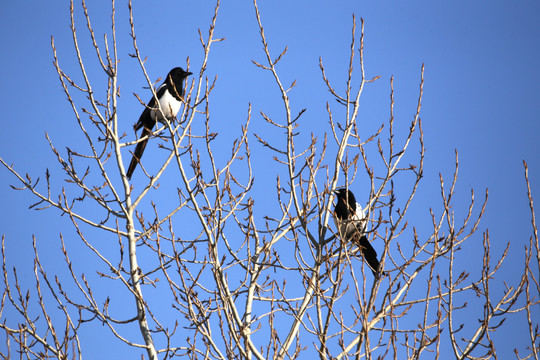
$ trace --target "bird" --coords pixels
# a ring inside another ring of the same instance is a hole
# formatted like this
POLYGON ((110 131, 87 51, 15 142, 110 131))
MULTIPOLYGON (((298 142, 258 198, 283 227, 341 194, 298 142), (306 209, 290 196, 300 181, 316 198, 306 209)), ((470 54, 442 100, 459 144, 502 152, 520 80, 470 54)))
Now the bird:
POLYGON ((340 188, 333 192, 337 198, 337 202, 334 209, 334 221, 338 232, 343 242, 352 242, 358 246, 361 251, 366 262, 373 272, 374 276, 378 276, 381 271, 379 262, 377 257, 377 253, 368 240, 364 232, 367 220, 364 212, 361 206, 357 203, 354 195, 351 191, 344 188, 340 188))
POLYGON ((164 82, 156 89, 157 103, 156 97, 152 97, 148 104, 143 111, 134 127, 136 132, 143 127, 141 138, 146 137, 146 139, 138 143, 126 174, 127 178, 131 179, 134 171, 142 156, 148 141, 148 136, 152 134, 152 130, 157 121, 163 122, 165 119, 170 121, 175 118, 182 104, 184 91, 183 87, 183 83, 187 76, 193 73, 184 70, 180 67, 174 67, 168 74, 164 82), (157 105, 159 102, 159 108, 157 105))

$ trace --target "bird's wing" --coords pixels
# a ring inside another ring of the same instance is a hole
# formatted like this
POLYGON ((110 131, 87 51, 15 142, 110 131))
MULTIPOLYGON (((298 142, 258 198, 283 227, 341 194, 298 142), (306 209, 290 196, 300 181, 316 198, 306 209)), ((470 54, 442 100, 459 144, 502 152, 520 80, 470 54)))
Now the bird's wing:
MULTIPOLYGON (((135 126, 135 130, 139 130, 143 127, 147 128, 151 130, 154 126, 156 122, 151 115, 151 109, 156 106, 156 98, 152 97, 141 114, 141 115, 135 126)), ((164 94, 167 88, 165 82, 159 86, 156 92, 158 99, 164 94)))
MULTIPOLYGON (((156 122, 152 123, 153 122, 149 108, 145 108, 141 114, 135 126, 135 130, 137 131, 144 127, 145 128, 147 128, 152 129, 156 122)), ((152 103, 154 99, 152 99, 150 103, 152 103)))
MULTIPOLYGON (((160 99, 163 95, 167 89, 167 85, 165 81, 164 83, 157 88, 156 93, 158 99, 160 99)), ((154 101, 154 98, 153 99, 154 101)))

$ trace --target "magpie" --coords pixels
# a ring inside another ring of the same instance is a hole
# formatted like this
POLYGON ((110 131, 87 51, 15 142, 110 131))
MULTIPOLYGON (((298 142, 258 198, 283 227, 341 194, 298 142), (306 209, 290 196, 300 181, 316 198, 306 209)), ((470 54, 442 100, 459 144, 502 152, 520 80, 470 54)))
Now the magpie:
POLYGON ((337 230, 343 242, 352 242, 359 247, 368 265, 376 276, 380 273, 380 265, 377 258, 377 254, 364 233, 367 221, 363 209, 356 201, 355 197, 351 191, 344 188, 340 188, 333 192, 337 195, 337 202, 334 209, 334 219, 337 230))
MULTIPOLYGON (((152 97, 148 104, 143 111, 138 121, 134 127, 136 131, 142 128, 141 138, 152 134, 152 130, 157 121, 163 122, 165 119, 170 121, 175 118, 180 108, 184 91, 183 88, 183 83, 187 76, 193 73, 184 70, 180 67, 174 67, 168 74, 164 82, 156 90, 157 101, 159 104, 159 108, 156 102, 156 97, 152 97)), ((148 141, 148 138, 137 144, 136 148, 127 172, 127 178, 130 179, 134 171, 142 156, 148 141)))

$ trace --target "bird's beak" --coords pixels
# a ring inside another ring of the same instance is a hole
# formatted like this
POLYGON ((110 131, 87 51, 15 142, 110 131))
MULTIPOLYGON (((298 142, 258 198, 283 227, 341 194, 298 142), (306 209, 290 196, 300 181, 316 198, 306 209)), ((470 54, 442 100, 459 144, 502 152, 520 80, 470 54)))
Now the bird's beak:
POLYGON ((186 72, 186 76, 192 75, 192 72, 186 72))

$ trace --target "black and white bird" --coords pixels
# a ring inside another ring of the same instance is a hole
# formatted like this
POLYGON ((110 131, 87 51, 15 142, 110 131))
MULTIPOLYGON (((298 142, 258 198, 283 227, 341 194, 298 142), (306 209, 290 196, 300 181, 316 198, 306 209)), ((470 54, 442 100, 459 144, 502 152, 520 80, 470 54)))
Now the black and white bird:
POLYGON ((358 246, 362 253, 365 260, 375 275, 380 274, 380 266, 376 252, 368 240, 365 234, 365 229, 367 220, 364 212, 362 208, 356 201, 355 197, 351 191, 344 188, 340 188, 335 191, 337 202, 334 211, 334 221, 340 237, 345 243, 352 242, 358 246))
MULTIPOLYGON (((164 82, 156 89, 157 100, 153 97, 145 108, 135 126, 136 131, 142 128, 141 138, 152 134, 152 130, 157 121, 163 122, 164 118, 169 121, 175 118, 181 106, 183 99, 182 99, 184 91, 183 87, 183 83, 187 76, 193 73, 185 71, 180 67, 176 67, 169 72, 164 82)), ((142 156, 148 141, 148 138, 137 144, 136 148, 127 172, 127 178, 130 179, 134 171, 142 156)))

